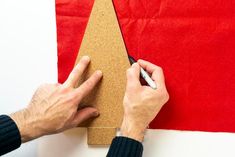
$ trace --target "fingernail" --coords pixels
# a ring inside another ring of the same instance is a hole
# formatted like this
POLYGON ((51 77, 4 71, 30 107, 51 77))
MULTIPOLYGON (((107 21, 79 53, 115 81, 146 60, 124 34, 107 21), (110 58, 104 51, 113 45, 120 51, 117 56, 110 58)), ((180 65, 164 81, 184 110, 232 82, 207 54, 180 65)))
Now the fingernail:
POLYGON ((138 65, 138 63, 133 63, 132 65, 133 67, 137 67, 138 65))
POLYGON ((90 61, 90 57, 88 56, 83 56, 82 59, 89 61, 90 61))
POLYGON ((93 116, 95 117, 99 116, 99 112, 98 111, 94 111, 96 112, 93 112, 93 116))
POLYGON ((96 73, 98 76, 102 76, 102 71, 101 70, 97 70, 96 73))

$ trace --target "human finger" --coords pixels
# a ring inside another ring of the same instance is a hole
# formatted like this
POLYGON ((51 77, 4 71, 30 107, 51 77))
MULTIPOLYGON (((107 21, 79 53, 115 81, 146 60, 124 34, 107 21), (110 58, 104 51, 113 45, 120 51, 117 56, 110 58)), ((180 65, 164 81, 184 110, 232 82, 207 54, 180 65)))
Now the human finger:
POLYGON ((88 95, 95 87, 98 84, 102 77, 102 72, 99 70, 94 73, 82 84, 74 91, 75 95, 77 95, 78 101, 82 99, 88 95))
POLYGON ((90 58, 87 56, 83 56, 79 62, 74 68, 70 74, 68 78, 65 82, 64 85, 68 87, 75 87, 79 79, 82 75, 88 66, 90 62, 90 58))

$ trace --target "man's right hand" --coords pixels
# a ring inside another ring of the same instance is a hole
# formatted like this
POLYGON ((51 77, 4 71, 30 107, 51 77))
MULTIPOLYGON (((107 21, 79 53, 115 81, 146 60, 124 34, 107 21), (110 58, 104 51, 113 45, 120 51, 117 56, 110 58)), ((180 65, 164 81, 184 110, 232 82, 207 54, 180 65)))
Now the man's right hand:
POLYGON ((133 64, 127 71, 127 82, 126 91, 123 102, 124 106, 124 113, 123 122, 121 128, 121 132, 122 136, 128 137, 136 140, 142 142, 144 137, 144 133, 147 128, 149 124, 155 117, 158 113, 164 104, 168 101, 169 97, 165 84, 163 72, 161 68, 149 62, 142 60, 138 60, 138 62, 133 64), (140 66, 146 70, 151 76, 151 77, 157 85, 157 89, 155 90, 148 86, 141 85, 140 80, 140 66))

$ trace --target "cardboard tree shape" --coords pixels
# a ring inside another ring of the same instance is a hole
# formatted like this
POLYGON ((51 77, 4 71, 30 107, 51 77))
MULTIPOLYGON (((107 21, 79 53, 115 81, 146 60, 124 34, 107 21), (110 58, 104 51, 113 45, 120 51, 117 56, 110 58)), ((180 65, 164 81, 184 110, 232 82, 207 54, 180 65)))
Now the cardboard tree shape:
MULTIPOLYGON (((96 70, 101 70, 103 73, 103 78, 101 82, 98 86, 96 90, 91 93, 82 103, 84 105, 95 106, 100 112, 100 116, 94 120, 82 125, 83 126, 88 127, 88 145, 106 145, 111 144, 112 139, 116 134, 116 129, 120 127, 122 121, 123 115, 123 99, 125 90, 126 82, 126 71, 130 65, 128 59, 127 53, 117 19, 115 11, 112 0, 95 0, 93 7, 84 36, 78 55, 76 62, 77 63, 82 56, 87 55, 92 59, 87 72, 80 81, 84 81, 87 78, 96 70)), ((78 85, 81 83, 79 81, 78 85)))

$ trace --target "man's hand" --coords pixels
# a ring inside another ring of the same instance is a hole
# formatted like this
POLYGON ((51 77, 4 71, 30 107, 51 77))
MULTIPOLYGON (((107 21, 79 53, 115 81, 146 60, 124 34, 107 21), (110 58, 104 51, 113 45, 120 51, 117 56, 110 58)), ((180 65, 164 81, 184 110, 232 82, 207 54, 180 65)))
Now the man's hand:
POLYGON ((10 115, 11 117, 16 123, 20 131, 22 142, 26 142, 44 135, 52 134, 61 132, 68 129, 78 126, 82 122, 90 118, 96 117, 99 115, 98 110, 92 107, 88 107, 78 110, 79 105, 83 98, 89 94, 95 87, 97 83, 101 80, 102 76, 102 71, 97 71, 87 80, 81 85, 77 88, 75 88, 78 81, 88 66, 90 61, 89 57, 85 56, 80 61, 76 67, 73 70, 67 80, 64 84, 45 84, 38 88, 33 97, 28 107, 23 110, 10 115))
POLYGON ((133 63, 132 67, 127 70, 127 83, 126 92, 124 98, 124 115, 123 122, 121 128, 121 132, 122 136, 125 136, 142 142, 144 137, 144 133, 149 124, 155 117, 158 113, 163 105, 168 101, 169 97, 167 90, 165 86, 164 76, 163 72, 161 68, 146 61, 142 60, 138 60, 138 63, 133 63), (140 80, 140 66, 146 70, 151 76, 151 77, 155 82, 158 88, 155 90, 148 86, 141 85, 140 80))

